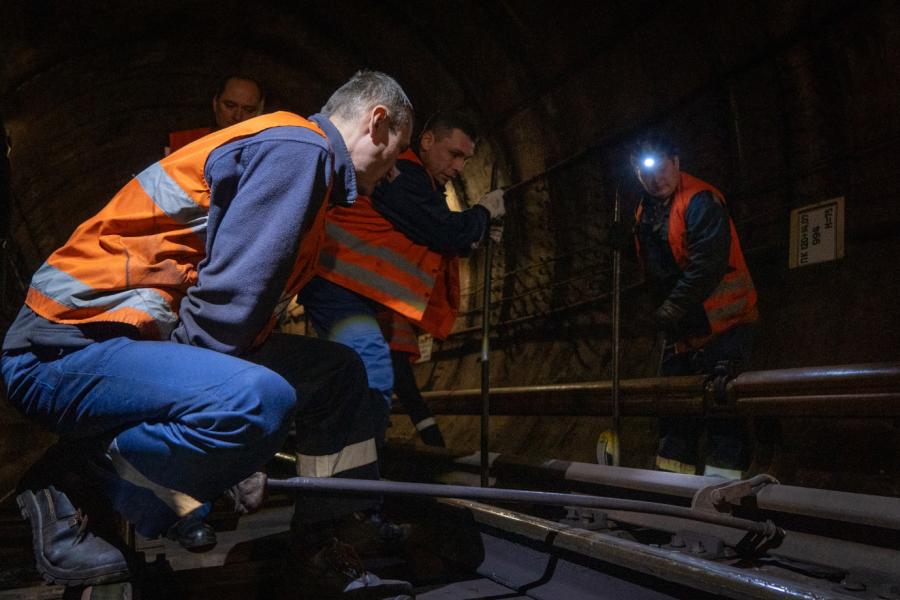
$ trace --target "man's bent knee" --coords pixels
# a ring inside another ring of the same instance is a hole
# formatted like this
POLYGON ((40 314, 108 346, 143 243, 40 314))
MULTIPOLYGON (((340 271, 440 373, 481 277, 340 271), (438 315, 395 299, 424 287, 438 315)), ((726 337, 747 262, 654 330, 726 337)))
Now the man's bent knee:
POLYGON ((263 367, 254 367, 245 371, 233 379, 229 384, 233 391, 231 410, 240 414, 250 422, 254 429, 260 429, 254 433, 269 436, 286 434, 296 412, 297 402, 295 390, 283 377, 263 367))

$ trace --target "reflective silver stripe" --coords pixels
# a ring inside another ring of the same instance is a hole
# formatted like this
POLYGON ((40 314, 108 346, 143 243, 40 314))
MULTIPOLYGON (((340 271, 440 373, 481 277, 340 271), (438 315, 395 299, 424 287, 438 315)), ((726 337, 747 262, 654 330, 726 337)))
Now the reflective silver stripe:
POLYGON ((328 477, 341 472, 376 462, 377 454, 374 438, 346 446, 335 454, 319 456, 297 454, 297 472, 299 476, 310 477, 328 477))
POLYGON ((184 493, 166 488, 153 482, 141 473, 122 456, 117 446, 117 441, 114 439, 107 453, 111 460, 114 468, 120 478, 138 487, 150 490, 154 495, 171 508, 176 515, 181 517, 186 515, 202 505, 199 501, 184 493))
POLYGON ((412 307, 419 312, 424 312, 428 302, 415 294, 407 288, 387 278, 354 264, 339 260, 334 255, 323 252, 320 256, 320 264, 331 271, 348 277, 380 291, 395 299, 400 301, 412 307))
POLYGON ((431 426, 436 425, 436 421, 435 421, 434 417, 429 417, 415 424, 415 426, 418 431, 422 431, 424 429, 431 426))
POLYGON ((744 310, 748 302, 748 297, 746 295, 740 299, 725 306, 707 311, 707 316, 710 322, 713 323, 738 314, 744 310))
POLYGON ((411 262, 401 255, 385 247, 372 246, 361 239, 333 223, 326 222, 326 235, 334 240, 358 253, 380 259, 408 274, 417 278, 430 288, 434 287, 435 279, 432 274, 424 272, 415 264, 411 262))
MULTIPOLYGON (((177 324, 178 318, 163 297, 154 290, 146 288, 129 289, 112 292, 97 291, 69 274, 48 264, 44 263, 32 278, 31 287, 52 300, 71 309, 93 309, 99 312, 109 312, 121 308, 132 308, 146 313, 154 319, 160 331, 161 339, 167 340, 177 324)), ((127 274, 123 274, 123 284, 127 284, 127 274)))
POLYGON ((160 209, 175 222, 188 227, 199 237, 205 245, 208 216, 208 212, 198 205, 165 171, 159 163, 155 163, 135 176, 147 194, 160 209))
POLYGON ((740 276, 730 280, 724 280, 715 288, 710 297, 720 296, 740 291, 747 287, 747 275, 741 272, 740 276))

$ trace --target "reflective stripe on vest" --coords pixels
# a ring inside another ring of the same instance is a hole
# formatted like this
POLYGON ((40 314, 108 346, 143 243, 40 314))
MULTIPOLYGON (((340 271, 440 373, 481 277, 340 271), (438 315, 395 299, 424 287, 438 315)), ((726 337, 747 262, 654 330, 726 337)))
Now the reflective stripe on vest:
MULTIPOLYGON (((458 313, 459 301, 458 258, 444 256, 414 242, 398 231, 377 211, 368 197, 359 197, 352 206, 332 208, 327 217, 326 236, 317 274, 328 280, 369 298, 400 314, 440 339, 449 334, 458 313)), ((413 150, 408 150, 398 158, 422 165, 413 150)))
POLYGON ((208 204, 205 209, 196 204, 193 200, 165 171, 159 163, 155 163, 136 176, 136 178, 150 198, 167 216, 177 223, 187 227, 198 236, 205 245, 208 216, 208 204))
POLYGON ((422 271, 417 264, 409 261, 404 256, 385 247, 375 246, 368 244, 360 238, 345 230, 333 222, 328 222, 326 226, 326 234, 334 240, 360 254, 387 262, 410 276, 418 278, 427 288, 433 288, 436 278, 431 274, 422 271))
MULTIPOLYGON (((35 313, 54 322, 75 324, 100 321, 120 322, 137 327, 143 339, 168 339, 178 322, 178 310, 188 288, 197 283, 197 266, 204 257, 210 191, 203 173, 208 155, 217 148, 240 138, 251 136, 272 127, 295 126, 309 128, 325 138, 325 134, 313 123, 289 113, 280 112, 249 120, 215 133, 149 167, 128 183, 99 214, 79 226, 65 245, 49 257, 33 278, 26 302, 35 313)), ((311 277, 321 249, 327 201, 327 194, 315 219, 304 233, 297 259, 283 295, 293 295, 311 277)), ((259 335, 264 339, 275 323, 272 317, 259 335)))
MULTIPOLYGON (((757 294, 742 254, 737 234, 733 224, 729 218, 731 239, 729 265, 732 271, 726 274, 703 304, 712 332, 713 337, 737 323, 756 321, 758 315, 756 308, 757 294)), ((673 197, 670 210, 668 240, 678 267, 683 271, 688 268, 690 260, 685 220, 685 212, 692 197, 701 191, 711 191, 724 205, 724 197, 716 188, 686 173, 681 173, 679 184, 673 197)), ((705 344, 705 340, 695 340, 692 345, 696 347, 705 344)), ((640 220, 641 208, 639 205, 635 218, 640 220)))
POLYGON ((415 362, 420 357, 420 353, 418 343, 418 339, 409 320, 393 311, 388 310, 384 310, 377 313, 376 318, 379 324, 381 331, 391 350, 404 352, 410 354, 410 362, 415 362))

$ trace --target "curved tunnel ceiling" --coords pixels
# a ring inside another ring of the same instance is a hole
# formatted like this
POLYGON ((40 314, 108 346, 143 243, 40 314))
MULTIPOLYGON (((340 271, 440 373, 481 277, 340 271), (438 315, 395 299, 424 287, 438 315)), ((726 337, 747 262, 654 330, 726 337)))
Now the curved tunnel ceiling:
MULTIPOLYGON (((13 0, 0 7, 0 107, 12 145, 13 184, 17 195, 12 234, 28 269, 34 270, 83 220, 97 211, 131 176, 159 158, 165 133, 208 124, 214 81, 224 73, 243 72, 257 76, 268 90, 267 110, 283 109, 310 115, 358 68, 380 69, 399 79, 415 105, 419 124, 436 109, 464 105, 478 116, 487 136, 456 190, 470 202, 487 188, 491 163, 502 163, 504 184, 535 179, 511 199, 504 266, 509 272, 533 261, 595 247, 610 222, 616 190, 632 201, 637 188, 622 147, 642 126, 665 125, 680 139, 685 170, 714 182, 725 194, 746 248, 783 248, 786 244, 785 216, 794 206, 842 195, 848 197, 848 226, 852 232, 900 225, 890 181, 900 153, 900 7, 892 1, 790 0, 738 3, 697 0, 628 2, 463 0, 441 2, 361 1, 315 2, 207 0, 180 2, 13 0)), ((529 311, 528 304, 504 307, 509 318, 529 311)), ((571 261, 546 277, 564 280, 571 261)))

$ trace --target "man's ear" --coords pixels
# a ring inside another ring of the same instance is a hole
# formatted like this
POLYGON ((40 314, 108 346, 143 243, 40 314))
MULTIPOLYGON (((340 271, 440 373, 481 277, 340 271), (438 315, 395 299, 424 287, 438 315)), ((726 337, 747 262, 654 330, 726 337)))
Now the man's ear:
POLYGON ((680 171, 680 164, 679 157, 676 155, 677 156, 673 157, 673 163, 676 169, 676 170, 680 171))
POLYGON ((386 144, 389 138, 390 120, 387 110, 384 106, 378 105, 372 109, 369 121, 370 134, 374 143, 377 145, 386 144))
POLYGON ((258 108, 257 112, 255 116, 258 116, 262 114, 264 109, 264 101, 261 101, 258 108))
POLYGON ((435 141, 435 137, 434 132, 430 131, 425 131, 422 135, 420 139, 420 147, 422 151, 428 152, 433 145, 435 141))
POLYGON ((212 102, 212 109, 214 113, 217 111, 218 97, 218 95, 217 95, 213 97, 212 102))

